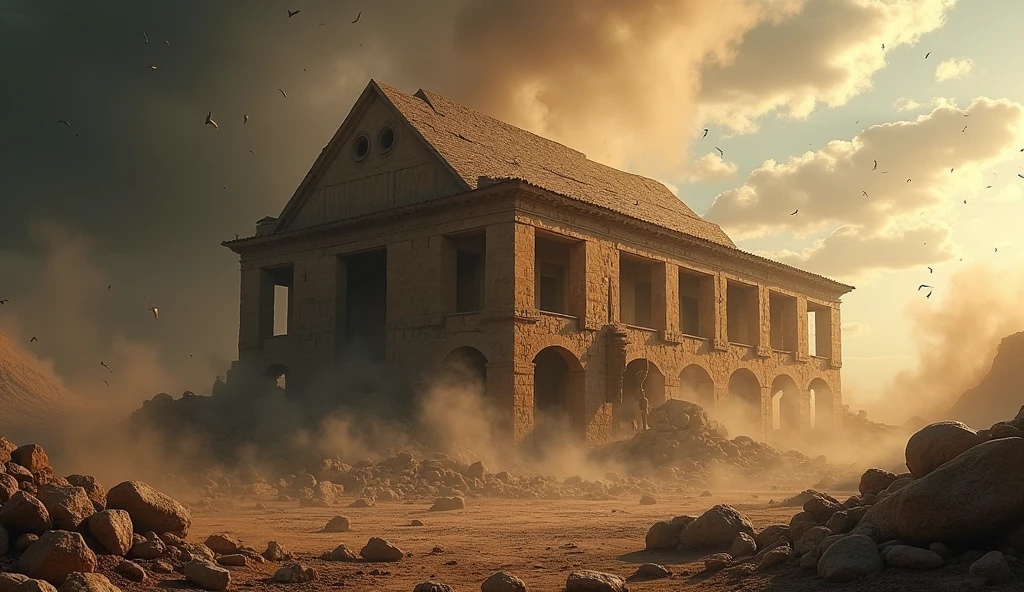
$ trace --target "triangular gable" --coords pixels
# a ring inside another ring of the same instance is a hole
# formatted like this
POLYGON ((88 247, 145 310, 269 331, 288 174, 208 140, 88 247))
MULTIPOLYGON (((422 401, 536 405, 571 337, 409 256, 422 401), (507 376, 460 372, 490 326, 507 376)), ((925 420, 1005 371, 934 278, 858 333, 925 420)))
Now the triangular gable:
MULTIPOLYGON (((283 209, 274 228, 275 232, 289 229, 304 208, 311 205, 311 201, 329 199, 317 193, 321 181, 336 164, 343 161, 351 148, 349 140, 353 138, 359 125, 370 110, 376 105, 386 106, 398 126, 402 127, 402 136, 415 141, 424 152, 423 165, 428 161, 433 165, 434 181, 441 188, 434 188, 434 192, 459 193, 469 189, 460 176, 448 163, 394 105, 374 80, 371 80, 331 139, 319 155, 283 209)), ((424 191, 431 191, 428 186, 424 191)), ((383 209, 388 204, 381 204, 383 209)))

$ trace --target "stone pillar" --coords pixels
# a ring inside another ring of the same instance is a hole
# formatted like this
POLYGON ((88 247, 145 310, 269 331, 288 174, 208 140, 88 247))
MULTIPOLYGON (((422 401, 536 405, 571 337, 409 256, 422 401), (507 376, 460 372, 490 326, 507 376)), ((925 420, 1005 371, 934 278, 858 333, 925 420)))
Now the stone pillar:
POLYGON ((727 296, 727 280, 724 276, 716 275, 713 283, 714 321, 713 345, 714 349, 722 351, 728 350, 728 317, 727 313, 728 309, 727 296))
POLYGON ((770 356, 772 351, 771 342, 771 333, 770 294, 768 288, 762 285, 757 285, 757 308, 756 312, 757 316, 756 354, 761 357, 766 357, 770 356))
POLYGON ((761 386, 761 417, 762 441, 768 441, 773 432, 773 418, 772 391, 771 387, 767 387, 761 386))
POLYGON ((505 222, 487 226, 486 231, 484 316, 492 318, 511 318, 520 310, 535 309, 534 283, 535 247, 533 227, 513 222, 505 222))
POLYGON ((714 383, 714 410, 719 412, 727 409, 729 400, 728 377, 724 380, 720 380, 714 383))
POLYGON ((672 399, 681 399, 680 386, 680 380, 679 376, 663 375, 665 397, 666 401, 672 399))
POLYGON ((568 371, 568 377, 569 411, 572 424, 572 434, 573 440, 585 445, 587 438, 586 403, 586 376, 583 368, 568 371))
POLYGON ((829 310, 830 314, 829 332, 831 345, 830 360, 831 367, 837 369, 842 367, 841 326, 841 321, 839 304, 838 303, 831 306, 829 310))
POLYGON ((623 374, 626 363, 626 347, 628 343, 628 335, 622 328, 613 325, 608 327, 606 334, 606 369, 605 373, 606 393, 606 402, 620 405, 623 401, 623 374))
POLYGON ((263 296, 262 285, 262 270, 258 267, 249 267, 243 264, 240 275, 239 326, 239 351, 258 350, 261 345, 261 329, 260 300, 263 296))
POLYGON ((797 389, 799 408, 799 432, 802 439, 806 437, 810 432, 811 427, 810 422, 811 403, 810 398, 810 389, 803 388, 798 386, 798 391, 797 389))
POLYGON ((797 343, 796 362, 804 363, 809 360, 809 338, 808 315, 807 298, 798 294, 796 302, 797 343))
POLYGON ((578 319, 578 326, 582 329, 598 329, 602 324, 598 318, 591 319, 588 313, 588 305, 590 301, 587 268, 587 242, 581 241, 572 245, 569 252, 568 289, 567 299, 568 313, 578 319))
POLYGON ((532 441, 534 398, 534 363, 517 361, 513 363, 488 363, 486 376, 488 399, 494 400, 499 409, 503 410, 500 429, 511 436, 512 443, 517 446, 529 445, 532 441))
POLYGON ((669 265, 663 262, 658 262, 652 265, 652 306, 653 328, 666 333, 674 334, 679 332, 679 319, 678 268, 674 265, 669 265))

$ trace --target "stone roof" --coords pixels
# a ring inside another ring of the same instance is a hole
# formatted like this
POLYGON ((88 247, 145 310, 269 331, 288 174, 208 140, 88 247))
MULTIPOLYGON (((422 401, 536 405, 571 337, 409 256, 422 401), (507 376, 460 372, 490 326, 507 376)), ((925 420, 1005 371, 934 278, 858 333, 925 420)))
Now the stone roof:
POLYGON ((519 179, 557 194, 732 248, 736 246, 718 225, 701 218, 662 184, 654 180, 615 169, 587 159, 584 153, 495 119, 429 91, 421 90, 411 96, 379 82, 371 81, 472 190, 494 181, 519 179))

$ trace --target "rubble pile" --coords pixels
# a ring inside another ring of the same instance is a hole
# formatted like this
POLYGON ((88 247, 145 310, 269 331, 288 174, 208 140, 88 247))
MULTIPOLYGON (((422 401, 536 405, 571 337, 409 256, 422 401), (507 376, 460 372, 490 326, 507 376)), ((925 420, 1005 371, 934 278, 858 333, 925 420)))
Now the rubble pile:
POLYGON ((785 564, 812 571, 827 582, 850 582, 891 569, 933 571, 937 574, 966 576, 986 585, 1024 583, 1024 422, 1024 406, 1012 421, 995 423, 990 429, 977 431, 959 422, 940 422, 926 426, 909 438, 905 452, 908 473, 896 474, 880 469, 869 469, 860 477, 859 494, 842 501, 810 489, 782 503, 786 505, 802 503, 802 510, 786 524, 771 525, 756 533, 747 518, 728 505, 715 506, 699 517, 679 516, 653 525, 646 536, 646 549, 677 549, 684 552, 707 553, 703 563, 708 571, 730 570, 734 574, 768 569, 785 564))
POLYGON ((649 418, 650 428, 627 441, 610 444, 597 453, 601 456, 633 468, 637 472, 686 483, 702 488, 708 486, 713 475, 738 477, 746 484, 771 482, 779 486, 825 481, 831 489, 839 489, 855 475, 853 465, 830 465, 824 456, 812 458, 794 450, 784 452, 746 436, 740 436, 730 439, 726 427, 710 418, 705 410, 697 404, 681 400, 669 400, 652 411, 649 418))

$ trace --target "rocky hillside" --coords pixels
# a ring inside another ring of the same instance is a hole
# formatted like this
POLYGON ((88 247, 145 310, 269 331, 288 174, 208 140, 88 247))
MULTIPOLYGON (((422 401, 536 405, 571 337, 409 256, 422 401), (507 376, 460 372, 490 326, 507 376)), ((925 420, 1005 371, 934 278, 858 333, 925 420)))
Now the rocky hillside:
POLYGON ((38 363, 0 332, 0 424, 0 430, 8 431, 34 429, 47 426, 59 417, 67 414, 81 411, 86 408, 86 404, 81 398, 60 386, 38 368, 38 363))
POLYGON ((1024 332, 1020 332, 1004 338, 1000 344, 990 370, 977 386, 965 392, 947 414, 948 418, 961 421, 977 428, 989 425, 1005 417, 1014 415, 1024 402, 1024 332))

